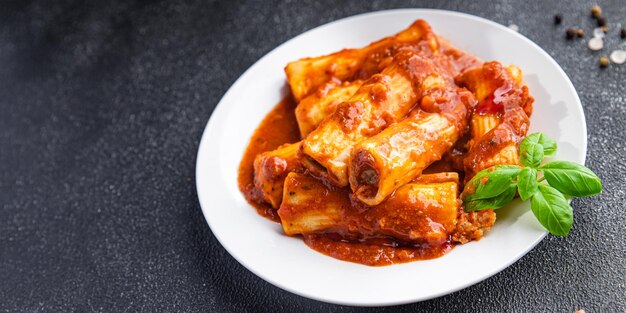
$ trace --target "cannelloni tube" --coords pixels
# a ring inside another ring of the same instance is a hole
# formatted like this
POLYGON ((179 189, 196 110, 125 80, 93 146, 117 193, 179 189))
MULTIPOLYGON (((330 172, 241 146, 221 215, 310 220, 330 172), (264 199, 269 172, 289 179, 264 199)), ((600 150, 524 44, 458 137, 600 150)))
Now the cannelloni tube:
POLYGON ((432 51, 437 48, 436 38, 429 25, 424 20, 418 20, 408 28, 397 34, 386 38, 359 49, 345 49, 335 53, 318 57, 301 59, 288 64, 285 69, 288 81, 294 98, 299 102, 319 87, 332 79, 337 79, 341 81, 348 81, 358 79, 365 79, 381 71, 379 65, 384 59, 394 55, 402 47, 424 41, 426 45, 433 46, 432 51))
POLYGON ((400 188, 384 202, 377 206, 369 207, 350 201, 347 188, 330 188, 316 179, 304 174, 290 173, 285 181, 285 190, 282 205, 278 211, 285 233, 289 235, 323 233, 334 233, 347 240, 359 240, 371 238, 386 238, 391 237, 402 243, 425 243, 435 245, 445 242, 455 228, 457 213, 457 196, 458 184, 455 180, 440 182, 420 182, 407 184, 400 188))
POLYGON ((295 173, 290 173, 285 180, 283 197, 281 205, 278 211, 284 231, 287 235, 308 234, 324 231, 342 224, 343 207, 350 206, 350 201, 348 195, 344 190, 338 189, 331 189, 316 179, 308 175, 295 173))
POLYGON ((350 161, 349 175, 351 188, 358 199, 368 205, 375 205, 380 203, 397 188, 409 182, 417 176, 432 163, 441 159, 446 151, 450 149, 465 130, 467 123, 468 110, 476 102, 469 91, 450 86, 431 85, 423 94, 420 104, 420 109, 404 120, 387 128, 380 133, 359 143, 352 149, 350 161), (434 113, 428 113, 421 110, 427 110, 434 113))
POLYGON ((307 169, 317 176, 325 177, 334 184, 342 187, 348 184, 347 164, 352 147, 357 143, 380 132, 386 127, 402 119, 415 104, 421 91, 422 85, 430 85, 437 84, 431 81, 443 81, 432 62, 410 51, 406 51, 396 55, 393 62, 381 73, 375 75, 364 83, 350 100, 338 105, 335 112, 322 121, 320 125, 303 140, 301 161, 307 169))
POLYGON ((333 113, 336 109, 337 105, 350 99, 356 92, 364 81, 358 80, 344 83, 334 80, 320 87, 317 91, 301 100, 296 108, 295 113, 302 138, 304 138, 320 124, 324 118, 333 113))
POLYGON ((375 205, 380 203, 397 188, 405 184, 413 179, 432 163, 440 159, 443 155, 457 140, 458 132, 451 122, 439 114, 425 113, 421 112, 387 128, 379 134, 361 142, 353 148, 350 163, 350 183, 355 195, 359 200, 368 205, 375 205))
POLYGON ((300 146, 300 142, 296 143, 283 145, 275 150, 262 153, 256 156, 254 163, 254 183, 256 188, 261 192, 263 199, 273 207, 278 208, 282 200, 284 180, 289 172, 302 170, 302 166, 297 157, 297 153, 300 146))

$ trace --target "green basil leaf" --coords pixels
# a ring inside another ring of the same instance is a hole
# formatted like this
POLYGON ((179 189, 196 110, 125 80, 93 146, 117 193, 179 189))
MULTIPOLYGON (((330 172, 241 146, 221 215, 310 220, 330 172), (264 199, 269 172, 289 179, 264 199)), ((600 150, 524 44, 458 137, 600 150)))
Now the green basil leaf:
POLYGON ((486 199, 494 197, 506 191, 513 183, 513 179, 517 176, 521 169, 521 167, 513 165, 497 165, 484 170, 475 175, 465 186, 463 194, 463 200, 468 201, 480 199, 486 199))
POLYGON ((568 234, 573 224, 573 210, 563 195, 556 189, 544 184, 540 184, 536 193, 531 198, 531 209, 538 220, 551 234, 558 236, 564 236, 568 234))
POLYGON ((547 139, 542 143, 542 144, 544 152, 544 157, 548 157, 552 156, 556 153, 557 149, 557 143, 553 139, 548 137, 544 135, 543 138, 547 139))
POLYGON ((483 199, 472 199, 465 202, 464 200, 465 211, 469 212, 474 211, 479 211, 489 209, 498 209, 511 202, 515 195, 516 191, 515 184, 510 184, 503 192, 496 196, 491 198, 483 199))
POLYGON ((545 156, 550 156, 554 155, 557 149, 557 142, 543 133, 539 132, 527 136, 520 144, 520 160, 524 165, 536 168, 541 164, 545 156))
MULTIPOLYGON (((555 154, 557 149, 557 144, 555 140, 549 137, 545 134, 540 132, 536 133, 531 134, 531 136, 538 136, 537 143, 541 145, 543 148, 544 152, 544 156, 551 156, 555 154)), ((534 137, 530 140, 535 140, 534 137)))
POLYGON ((523 165, 535 168, 539 166, 543 160, 544 156, 544 149, 542 145, 538 142, 541 137, 539 132, 526 137, 520 144, 520 160, 523 165))
POLYGON ((539 132, 526 136, 520 145, 520 147, 523 145, 540 145, 543 147, 543 151, 545 156, 550 156, 554 155, 557 149, 557 144, 555 140, 549 137, 546 134, 539 132))
POLYGON ((525 201, 529 199, 536 192, 538 187, 537 178, 537 170, 529 167, 524 167, 520 172, 518 176, 517 181, 518 192, 521 199, 525 201))
POLYGON ((579 197, 589 196, 601 193, 602 191, 602 185, 600 179, 589 169, 582 165, 573 162, 563 161, 552 161, 541 166, 540 169, 543 173, 546 179, 551 186, 564 194, 579 197))

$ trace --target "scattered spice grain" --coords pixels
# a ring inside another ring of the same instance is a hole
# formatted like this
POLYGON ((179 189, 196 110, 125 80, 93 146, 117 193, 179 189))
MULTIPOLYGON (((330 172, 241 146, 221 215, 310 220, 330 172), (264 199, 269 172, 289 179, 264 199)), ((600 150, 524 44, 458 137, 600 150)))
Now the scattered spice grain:
POLYGON ((601 68, 605 68, 608 67, 609 63, 609 59, 605 56, 601 56, 599 60, 599 65, 601 68))
POLYGON ((558 14, 554 16, 554 23, 555 25, 559 25, 561 24, 563 19, 562 15, 558 14))
POLYGON ((600 6, 598 5, 594 5, 591 10, 591 13, 593 18, 599 18, 601 16, 602 12, 602 10, 600 6))
POLYGON ((581 38, 584 37, 584 33, 585 34, 583 29, 579 28, 576 32, 577 37, 581 38))
POLYGON ((568 28, 566 31, 566 38, 571 40, 577 36, 577 30, 573 28, 568 28))

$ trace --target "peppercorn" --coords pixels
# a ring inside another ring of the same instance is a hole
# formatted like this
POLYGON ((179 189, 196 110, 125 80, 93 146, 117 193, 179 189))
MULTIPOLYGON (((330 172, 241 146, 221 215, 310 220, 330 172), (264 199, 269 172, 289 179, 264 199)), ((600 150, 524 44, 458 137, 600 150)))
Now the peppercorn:
POLYGON ((560 25, 562 22, 562 15, 558 14, 554 16, 554 24, 556 25, 560 25))
POLYGON ((601 16, 602 10, 600 6, 596 5, 594 5, 591 10, 592 17, 595 18, 599 18, 601 16))
POLYGON ((608 27, 606 26, 602 26, 601 29, 603 33, 607 33, 608 31, 608 27))
POLYGON ((601 56, 599 60, 599 65, 601 68, 605 68, 608 67, 609 63, 609 59, 605 56, 601 56))
POLYGON ((620 36, 622 39, 626 38, 626 27, 624 28, 622 28, 620 36))
POLYGON ((566 31, 566 38, 570 40, 576 37, 577 35, 577 30, 573 28, 568 28, 566 31))
POLYGON ((598 17, 597 20, 597 26, 600 27, 606 26, 607 21, 605 17, 598 17))
POLYGON ((576 31, 577 38, 578 37, 584 37, 584 30, 580 28, 576 31))

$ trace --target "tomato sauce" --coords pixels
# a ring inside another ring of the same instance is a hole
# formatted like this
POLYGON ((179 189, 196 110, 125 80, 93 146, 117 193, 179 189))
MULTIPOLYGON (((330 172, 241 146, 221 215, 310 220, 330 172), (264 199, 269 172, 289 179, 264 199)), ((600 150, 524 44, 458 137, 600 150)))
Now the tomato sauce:
POLYGON ((439 257, 445 254, 453 249, 454 244, 448 241, 439 246, 402 246, 390 239, 376 242, 350 242, 342 240, 331 234, 324 234, 322 235, 304 235, 304 241, 308 246, 317 251, 337 259, 372 266, 382 266, 409 262, 419 260, 431 259, 439 257))

